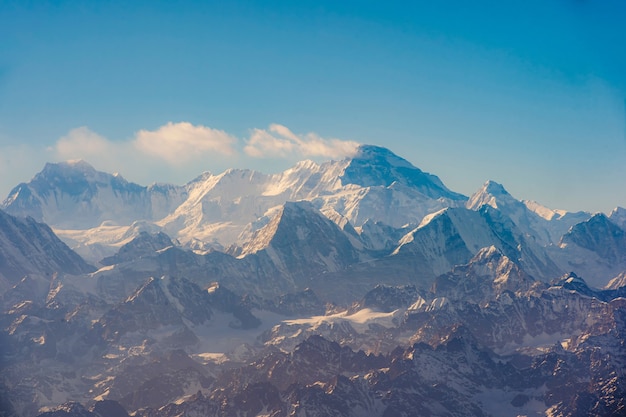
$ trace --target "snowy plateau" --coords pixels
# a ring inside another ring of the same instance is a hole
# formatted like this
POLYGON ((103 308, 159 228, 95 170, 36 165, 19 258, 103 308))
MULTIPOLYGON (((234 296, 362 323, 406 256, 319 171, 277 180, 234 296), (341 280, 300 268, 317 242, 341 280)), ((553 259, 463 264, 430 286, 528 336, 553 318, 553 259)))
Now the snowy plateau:
POLYGON ((618 207, 609 214, 553 210, 533 201, 518 201, 500 184, 488 181, 470 197, 449 190, 437 176, 425 172, 383 147, 361 146, 353 157, 319 164, 306 160, 279 174, 232 169, 216 175, 206 171, 185 185, 128 183, 120 174, 101 173, 84 161, 49 163, 27 183, 17 184, 0 206, 0 417, 385 416, 626 416, 626 210, 618 207))

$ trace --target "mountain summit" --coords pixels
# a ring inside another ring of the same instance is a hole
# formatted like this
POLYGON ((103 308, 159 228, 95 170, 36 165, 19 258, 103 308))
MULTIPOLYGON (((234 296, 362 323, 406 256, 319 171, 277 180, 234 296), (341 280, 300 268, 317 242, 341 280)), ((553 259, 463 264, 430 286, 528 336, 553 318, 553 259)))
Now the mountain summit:
POLYGON ((416 189, 428 197, 436 199, 442 197, 457 200, 465 200, 466 196, 453 192, 446 187, 437 176, 422 171, 404 159, 385 148, 371 145, 361 145, 354 156, 350 158, 341 178, 343 184, 355 184, 363 187, 380 186, 388 187, 396 182, 416 189))
POLYGON ((27 183, 21 183, 15 187, 1 205, 8 213, 18 216, 30 216, 38 221, 42 221, 56 228, 81 229, 96 227, 104 221, 114 221, 115 223, 128 225, 137 220, 153 220, 172 210, 169 206, 179 204, 180 187, 155 185, 148 187, 129 182, 120 175, 101 172, 83 160, 76 160, 56 163, 49 163, 27 183), (166 207, 158 207, 165 201, 166 207))
POLYGON ((478 210, 481 206, 485 204, 497 209, 501 206, 505 206, 515 204, 521 204, 521 202, 515 199, 504 187, 504 186, 492 180, 488 180, 476 193, 471 196, 467 203, 467 207, 473 210, 478 210))

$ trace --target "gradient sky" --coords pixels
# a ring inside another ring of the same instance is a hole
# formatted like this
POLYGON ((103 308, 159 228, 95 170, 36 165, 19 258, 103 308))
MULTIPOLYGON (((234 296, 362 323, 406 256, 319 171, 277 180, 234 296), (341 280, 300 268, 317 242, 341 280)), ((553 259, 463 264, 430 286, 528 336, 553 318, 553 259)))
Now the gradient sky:
POLYGON ((205 171, 218 173, 229 167, 248 167, 271 173, 284 169, 300 159, 341 159, 357 142, 385 146, 422 169, 439 176, 450 189, 469 195, 490 178, 501 183, 517 198, 535 200, 551 208, 608 212, 615 206, 626 206, 626 4, 624 0, 462 1, 371 2, 367 1, 242 1, 206 2, 150 0, 126 2, 0 1, 0 199, 20 182, 29 180, 48 161, 83 158, 100 170, 120 172, 126 179, 146 185, 154 181, 184 183, 205 171))

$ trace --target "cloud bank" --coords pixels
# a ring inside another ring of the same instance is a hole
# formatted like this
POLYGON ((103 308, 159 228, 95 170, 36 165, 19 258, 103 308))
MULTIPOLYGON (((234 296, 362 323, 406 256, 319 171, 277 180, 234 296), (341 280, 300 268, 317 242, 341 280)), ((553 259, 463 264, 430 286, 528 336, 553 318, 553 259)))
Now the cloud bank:
POLYGON ((169 122, 153 130, 141 129, 125 140, 113 140, 101 135, 85 126, 73 129, 49 146, 0 146, 0 192, 6 195, 11 188, 20 182, 26 181, 42 168, 45 162, 75 159, 84 159, 100 170, 111 172, 119 172, 130 180, 147 184, 156 181, 185 183, 200 173, 209 170, 216 172, 235 166, 255 166, 263 170, 264 159, 273 159, 269 171, 285 167, 302 159, 339 159, 353 154, 359 144, 353 141, 324 138, 315 133, 297 134, 281 124, 272 124, 266 129, 252 129, 248 137, 240 138, 222 130, 186 122, 169 122), (275 164, 276 159, 284 159, 285 165, 275 164))

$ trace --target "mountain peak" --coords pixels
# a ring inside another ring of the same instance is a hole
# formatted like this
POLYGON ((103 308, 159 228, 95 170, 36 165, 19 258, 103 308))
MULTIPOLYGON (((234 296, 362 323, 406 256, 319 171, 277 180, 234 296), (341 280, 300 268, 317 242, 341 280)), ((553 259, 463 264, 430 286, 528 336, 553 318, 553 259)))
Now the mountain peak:
POLYGON ((510 196, 510 193, 505 189, 503 185, 493 180, 487 180, 483 186, 485 190, 485 191, 493 195, 505 195, 510 196))
POLYGON ((472 262, 487 261, 485 260, 498 259, 505 255, 495 246, 491 245, 480 249, 471 261, 472 262))
POLYGON ((497 209, 500 208, 499 205, 519 204, 519 201, 514 198, 504 187, 503 185, 492 180, 487 180, 478 191, 471 196, 467 203, 467 208, 474 210, 478 209, 485 204, 497 209))
POLYGON ((360 145, 353 157, 347 159, 348 163, 340 179, 343 185, 353 184, 365 187, 388 187, 395 183, 414 188, 427 197, 435 199, 444 198, 455 200, 465 200, 466 197, 448 189, 437 176, 424 172, 388 149, 372 145, 360 145))
POLYGON ((354 160, 358 160, 369 161, 373 163, 397 167, 402 167, 412 169, 418 169, 411 164, 411 163, 397 155, 388 149, 383 147, 372 145, 360 145, 351 159, 354 160))
POLYGON ((131 224, 134 220, 151 219, 152 202, 145 187, 127 181, 120 175, 114 175, 96 170, 93 166, 83 160, 72 160, 63 162, 49 163, 27 183, 21 183, 12 190, 0 206, 12 214, 22 216, 29 216, 59 228, 92 228, 107 220, 114 220, 118 223, 131 224))
POLYGON ((71 167, 76 169, 85 170, 95 170, 91 164, 82 159, 76 159, 72 160, 68 160, 57 163, 58 165, 71 167))
POLYGON ((609 219, 623 229, 626 230, 626 209, 625 209, 621 207, 617 207, 611 211, 609 215, 609 219))
POLYGON ((89 163, 81 159, 70 160, 53 163, 50 162, 46 163, 42 171, 36 176, 45 176, 63 174, 63 175, 74 174, 82 174, 85 176, 92 176, 97 173, 96 169, 89 163))

